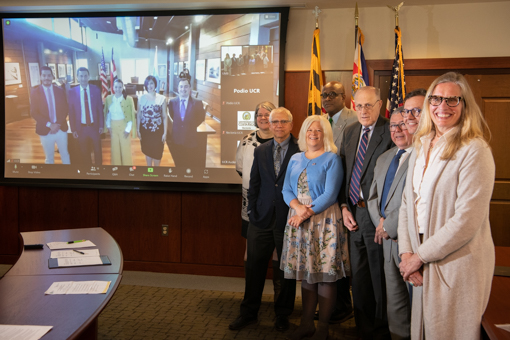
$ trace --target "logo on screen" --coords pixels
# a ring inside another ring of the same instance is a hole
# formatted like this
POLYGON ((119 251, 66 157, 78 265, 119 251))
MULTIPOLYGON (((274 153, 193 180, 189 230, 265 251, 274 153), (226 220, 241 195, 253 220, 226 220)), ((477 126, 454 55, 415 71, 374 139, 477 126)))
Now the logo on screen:
POLYGON ((254 111, 237 111, 237 117, 238 117, 237 121, 238 125, 237 129, 240 130, 254 130, 255 128, 254 115, 254 111))
POLYGON ((153 171, 153 168, 149 168, 146 170, 150 173, 154 172, 153 171))

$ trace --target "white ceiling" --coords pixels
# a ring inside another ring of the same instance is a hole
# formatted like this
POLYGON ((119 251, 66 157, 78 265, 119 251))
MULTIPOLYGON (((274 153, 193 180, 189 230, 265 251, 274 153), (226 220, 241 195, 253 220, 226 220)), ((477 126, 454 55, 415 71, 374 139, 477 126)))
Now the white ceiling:
MULTIPOLYGON (((263 0, 259 1, 247 0, 201 0, 197 2, 187 2, 183 0, 152 0, 148 3, 141 0, 88 0, 86 5, 82 5, 83 2, 78 0, 24 0, 20 6, 20 0, 0 0, 0 11, 5 12, 56 12, 73 10, 96 11, 103 11, 108 10, 112 11, 131 10, 186 9, 234 8, 279 7, 279 6, 296 8, 311 9, 318 5, 320 9, 341 8, 354 8, 357 1, 359 8, 366 7, 386 7, 386 5, 397 6, 401 0, 308 0, 263 0)), ((418 6, 448 4, 471 3, 498 2, 506 2, 510 0, 480 1, 482 0, 406 0, 404 6, 418 6)))

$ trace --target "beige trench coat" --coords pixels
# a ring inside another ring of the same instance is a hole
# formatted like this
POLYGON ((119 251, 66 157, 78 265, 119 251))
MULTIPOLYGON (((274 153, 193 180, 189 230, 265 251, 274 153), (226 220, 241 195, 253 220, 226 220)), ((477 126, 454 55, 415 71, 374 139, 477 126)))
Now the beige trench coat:
POLYGON ((399 217, 398 236, 400 254, 408 252, 417 253, 424 263, 423 287, 413 288, 413 299, 411 329, 412 339, 423 339, 423 333, 427 340, 436 339, 480 339, 481 319, 487 305, 490 293, 495 262, 495 252, 489 224, 489 206, 495 180, 495 166, 491 150, 483 140, 476 139, 461 148, 452 160, 441 161, 439 175, 429 185, 434 187, 427 199, 431 203, 427 208, 427 218, 430 222, 425 227, 424 240, 421 246, 415 218, 415 210, 413 186, 413 171, 417 156, 415 150, 411 156, 399 217))

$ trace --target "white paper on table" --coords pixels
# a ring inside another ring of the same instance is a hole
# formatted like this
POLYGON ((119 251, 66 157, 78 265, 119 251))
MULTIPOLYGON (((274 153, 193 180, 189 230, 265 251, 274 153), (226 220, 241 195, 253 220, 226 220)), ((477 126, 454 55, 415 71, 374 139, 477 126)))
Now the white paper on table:
POLYGON ((52 326, 43 326, 21 325, 0 325, 0 340, 37 340, 41 338, 54 327, 52 326))
POLYGON ((102 294, 106 293, 110 285, 111 281, 76 281, 78 282, 73 282, 73 284, 67 292, 66 294, 102 294))
POLYGON ((69 281, 65 282, 54 282, 48 289, 44 294, 51 295, 74 294, 103 294, 107 292, 110 285, 112 281, 69 281))
POLYGON ((92 257, 94 256, 88 256, 86 257, 82 257, 62 258, 58 258, 57 261, 58 267, 72 267, 77 266, 98 265, 102 265, 103 263, 100 257, 98 256, 92 257))
POLYGON ((51 242, 47 243, 47 245, 51 250, 64 249, 72 249, 88 247, 92 247, 97 246, 89 240, 85 240, 87 241, 73 243, 69 244, 68 242, 51 242))
POLYGON ((79 250, 85 254, 81 254, 76 252, 72 250, 62 250, 52 251, 50 257, 53 258, 69 258, 80 257, 97 256, 95 257, 100 256, 99 250, 97 249, 81 249, 83 250, 79 250))
POLYGON ((496 324, 495 326, 506 331, 510 332, 510 324, 496 324))

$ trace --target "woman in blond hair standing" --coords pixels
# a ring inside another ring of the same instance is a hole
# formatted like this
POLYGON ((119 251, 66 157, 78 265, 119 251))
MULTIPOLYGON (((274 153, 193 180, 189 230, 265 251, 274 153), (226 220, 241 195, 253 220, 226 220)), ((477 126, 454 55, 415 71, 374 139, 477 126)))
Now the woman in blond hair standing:
POLYGON ((404 279, 414 286, 413 293, 411 330, 412 339, 480 339, 481 319, 488 302, 495 263, 495 252, 489 224, 489 207, 495 179, 495 165, 489 144, 490 132, 466 79, 458 73, 449 72, 436 79, 428 89, 420 123, 414 138, 415 152, 410 156, 408 173, 400 211, 398 232, 399 252, 402 259, 400 269, 404 279))

